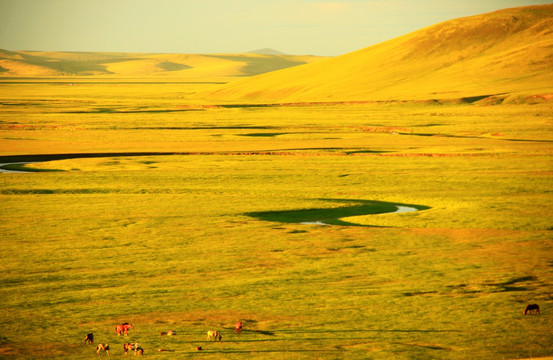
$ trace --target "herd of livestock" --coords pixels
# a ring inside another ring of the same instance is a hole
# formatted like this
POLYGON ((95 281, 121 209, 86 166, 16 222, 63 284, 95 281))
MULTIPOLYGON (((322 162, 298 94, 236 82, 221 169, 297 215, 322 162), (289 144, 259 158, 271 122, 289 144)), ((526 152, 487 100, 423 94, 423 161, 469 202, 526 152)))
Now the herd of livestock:
MULTIPOLYGON (((129 351, 134 353, 134 355, 143 355, 144 350, 139 343, 130 343, 128 342, 123 344, 123 349, 126 356, 129 351)), ((127 337, 129 330, 133 328, 132 324, 127 323, 115 325, 115 332, 119 337, 122 333, 127 337)), ((211 331, 207 331, 207 340, 210 341, 212 340, 219 341, 223 340, 221 334, 217 331, 209 330, 211 331)), ((103 350, 108 356, 110 353, 110 345, 106 343, 101 343, 96 345, 96 353, 99 355, 103 350)), ((85 337, 84 344, 94 344, 94 333, 88 333, 85 337)), ((237 322, 234 331, 236 333, 242 333, 242 322, 237 322)), ((160 333, 161 336, 172 336, 176 335, 176 331, 170 330, 169 331, 160 333)), ((198 346, 194 349, 201 352, 202 347, 198 346)), ((158 349, 157 352, 170 351, 172 350, 158 349)))
MULTIPOLYGON (((143 355, 144 350, 139 343, 123 343, 123 349, 126 356, 129 351, 134 352, 135 355, 143 355)), ((128 323, 124 323, 115 326, 115 332, 119 337, 122 333, 127 337, 129 330, 133 328, 132 324, 128 323)), ((524 315, 531 314, 540 314, 539 304, 528 304, 524 311, 524 315)), ((207 341, 221 341, 223 336, 217 331, 209 330, 211 331, 207 331, 207 341)), ((110 345, 108 344, 101 343, 96 345, 96 352, 98 355, 103 351, 109 355, 110 353, 110 345)), ((93 333, 88 333, 84 339, 85 344, 94 344, 94 337, 93 333)), ((237 322, 235 326, 234 333, 242 333, 242 322, 237 322)), ((169 331, 160 333, 161 336, 172 336, 176 335, 176 331, 170 330, 169 331)), ((172 350, 161 349, 157 349, 158 352, 169 351, 172 350)), ((197 351, 201 351, 202 347, 199 346, 194 349, 197 351)))

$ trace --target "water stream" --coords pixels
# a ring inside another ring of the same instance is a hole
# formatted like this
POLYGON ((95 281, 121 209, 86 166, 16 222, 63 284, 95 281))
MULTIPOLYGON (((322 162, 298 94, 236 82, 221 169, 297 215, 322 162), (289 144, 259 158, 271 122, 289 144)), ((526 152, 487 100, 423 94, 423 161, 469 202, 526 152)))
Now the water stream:
MULTIPOLYGON (((418 211, 418 209, 413 207, 403 206, 396 206, 397 210, 395 211, 389 212, 386 214, 398 213, 402 213, 418 211)), ((314 225, 325 226, 332 225, 330 224, 325 223, 322 221, 310 221, 306 222, 301 222, 298 224, 310 225, 314 225)))
POLYGON ((10 163, 0 163, 0 173, 30 173, 31 171, 16 170, 12 170, 4 168, 5 166, 14 165, 20 165, 34 163, 32 162, 12 162, 10 163))

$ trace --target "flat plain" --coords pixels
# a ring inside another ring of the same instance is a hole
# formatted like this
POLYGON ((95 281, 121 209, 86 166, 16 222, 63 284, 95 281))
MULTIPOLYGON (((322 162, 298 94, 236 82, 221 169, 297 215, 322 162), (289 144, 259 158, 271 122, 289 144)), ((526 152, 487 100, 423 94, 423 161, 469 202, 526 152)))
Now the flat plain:
POLYGON ((84 336, 93 331, 96 343, 110 343, 112 356, 123 356, 123 342, 140 342, 149 358, 258 359, 503 359, 551 355, 553 319, 552 196, 552 102, 537 100, 521 104, 490 105, 483 102, 438 103, 434 102, 325 103, 275 105, 199 102, 190 95, 216 87, 214 83, 82 78, 48 80, 12 80, 1 84, 0 147, 3 162, 43 160, 23 167, 34 172, 0 174, 1 212, 0 356, 4 358, 52 358, 85 359, 96 355, 93 346, 83 344, 84 336), (114 325, 129 321, 134 327, 127 338, 115 335, 114 325), (528 303, 539 303, 542 315, 522 315, 528 303), (206 330, 220 330, 222 342, 206 342, 206 330), (394 213, 397 206, 415 207, 419 211, 394 213), (237 320, 245 324, 242 334, 232 332, 237 320), (176 330, 176 337, 160 337, 160 331, 176 330), (299 224, 303 221, 320 221, 331 225, 299 224))

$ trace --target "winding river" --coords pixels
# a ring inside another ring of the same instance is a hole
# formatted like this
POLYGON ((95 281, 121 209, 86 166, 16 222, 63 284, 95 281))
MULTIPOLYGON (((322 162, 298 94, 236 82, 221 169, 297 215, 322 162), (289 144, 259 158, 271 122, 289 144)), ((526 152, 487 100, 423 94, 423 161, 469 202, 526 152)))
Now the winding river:
POLYGON ((7 169, 4 167, 8 166, 13 165, 21 165, 33 163, 34 162, 12 162, 10 163, 0 163, 0 173, 29 173, 32 171, 14 170, 7 169))
MULTIPOLYGON (((397 213, 402 213, 418 211, 419 209, 413 207, 405 206, 396 206, 396 210, 395 211, 387 212, 388 214, 397 213)), ((299 222, 299 224, 308 225, 316 225, 325 226, 332 225, 326 223, 322 221, 308 221, 306 222, 299 222)))
MULTIPOLYGON (((261 220, 285 223, 297 223, 307 225, 314 225, 327 226, 331 225, 354 226, 362 226, 341 220, 343 218, 374 214, 388 214, 412 212, 429 209, 429 207, 421 205, 412 205, 369 200, 337 199, 318 199, 324 201, 345 203, 349 206, 334 208, 321 208, 279 211, 270 211, 246 213, 245 215, 261 220)), ((6 169, 5 167, 12 165, 22 165, 37 162, 35 161, 28 161, 24 162, 20 162, 0 163, 0 173, 30 173, 31 171, 6 169)))

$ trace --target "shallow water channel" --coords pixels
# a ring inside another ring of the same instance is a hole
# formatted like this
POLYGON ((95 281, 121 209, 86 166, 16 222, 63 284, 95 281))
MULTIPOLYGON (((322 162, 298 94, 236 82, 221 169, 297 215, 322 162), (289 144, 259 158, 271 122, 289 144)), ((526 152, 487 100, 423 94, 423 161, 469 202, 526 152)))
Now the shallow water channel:
MULTIPOLYGON (((397 210, 389 212, 387 212, 388 214, 395 213, 402 213, 418 211, 419 209, 413 207, 405 206, 396 206, 397 210)), ((304 222, 299 222, 299 224, 310 225, 318 225, 325 226, 332 225, 330 224, 325 223, 322 221, 308 221, 304 222)))
POLYGON ((4 167, 8 166, 13 165, 21 165, 33 163, 34 162, 12 162, 10 163, 0 163, 0 173, 29 173, 32 171, 14 170, 7 169, 4 167))

